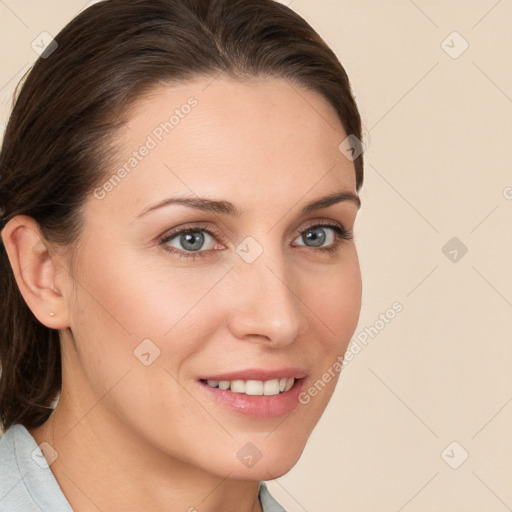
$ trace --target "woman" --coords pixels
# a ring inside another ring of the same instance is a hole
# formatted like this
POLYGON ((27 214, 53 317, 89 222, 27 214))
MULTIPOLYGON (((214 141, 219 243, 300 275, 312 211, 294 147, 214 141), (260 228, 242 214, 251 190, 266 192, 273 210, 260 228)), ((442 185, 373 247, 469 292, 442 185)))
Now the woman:
POLYGON ((1 276, 2 283, 0 417, 5 434, 0 441, 0 510, 66 510, 279 511, 284 509, 270 496, 264 482, 286 474, 295 464, 335 389, 344 352, 357 324, 361 302, 361 277, 353 233, 363 176, 360 117, 346 75, 339 61, 313 29, 289 8, 269 0, 111 0, 95 4, 71 21, 42 54, 23 84, 9 120, 0 157, 2 223, 1 276))

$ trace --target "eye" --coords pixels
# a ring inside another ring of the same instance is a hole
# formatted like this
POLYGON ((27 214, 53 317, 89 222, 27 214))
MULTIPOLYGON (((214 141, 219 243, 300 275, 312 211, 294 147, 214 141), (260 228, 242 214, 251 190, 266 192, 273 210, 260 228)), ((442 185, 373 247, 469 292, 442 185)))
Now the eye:
POLYGON ((172 253, 177 253, 180 257, 189 258, 201 257, 205 255, 201 253, 211 250, 215 247, 217 234, 204 226, 197 226, 178 230, 167 234, 159 241, 165 250, 172 253))
POLYGON ((301 232, 300 236, 298 237, 303 243, 297 244, 312 248, 318 248, 325 251, 334 252, 338 249, 342 240, 351 240, 353 237, 351 230, 347 230, 339 225, 324 223, 310 226, 301 232))

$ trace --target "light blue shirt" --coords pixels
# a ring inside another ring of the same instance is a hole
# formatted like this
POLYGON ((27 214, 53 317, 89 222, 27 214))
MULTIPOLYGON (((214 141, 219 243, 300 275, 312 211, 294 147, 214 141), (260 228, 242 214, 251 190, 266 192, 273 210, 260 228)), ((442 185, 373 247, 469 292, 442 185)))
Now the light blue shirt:
MULTIPOLYGON (((74 512, 62 492, 41 450, 28 430, 22 424, 13 424, 0 439, 0 512, 74 512)), ((261 482, 259 496, 263 512, 287 512, 271 496, 264 482, 261 482)))

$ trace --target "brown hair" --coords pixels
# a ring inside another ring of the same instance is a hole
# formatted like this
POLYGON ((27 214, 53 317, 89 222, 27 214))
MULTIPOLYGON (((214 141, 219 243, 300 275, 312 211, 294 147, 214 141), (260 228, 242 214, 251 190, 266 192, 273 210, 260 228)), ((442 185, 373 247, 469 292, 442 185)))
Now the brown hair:
MULTIPOLYGON (((17 96, 6 130, 0 155, 0 228, 11 217, 22 213, 36 219, 44 237, 54 244, 70 247, 80 234, 81 208, 85 200, 107 171, 112 153, 109 141, 132 103, 158 84, 174 83, 219 73, 236 79, 260 75, 280 77, 322 94, 335 109, 347 134, 361 139, 361 121, 346 72, 332 51, 308 23, 288 7, 271 0, 106 0, 93 5, 74 18, 56 37, 57 48, 41 56, 16 89, 17 96)), ((61 367, 59 331, 46 327, 37 320, 22 298, 0 238, 0 287, 3 291, 0 319, 0 422, 4 430, 17 422, 29 428, 43 424, 61 387, 61 367)), ((363 158, 362 154, 354 160, 357 191, 363 183, 363 158)))

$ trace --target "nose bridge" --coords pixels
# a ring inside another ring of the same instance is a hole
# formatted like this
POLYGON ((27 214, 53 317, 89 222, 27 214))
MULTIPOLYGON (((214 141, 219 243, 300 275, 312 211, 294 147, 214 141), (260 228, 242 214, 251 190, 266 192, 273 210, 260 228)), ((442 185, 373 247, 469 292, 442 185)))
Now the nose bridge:
MULTIPOLYGON (((234 333, 238 338, 255 339, 263 340, 276 346, 283 346, 293 341, 302 331, 305 320, 302 315, 300 301, 296 291, 291 289, 290 269, 280 248, 271 249, 267 247, 251 262, 242 255, 235 265, 235 271, 237 275, 237 289, 235 293, 236 305, 231 320, 231 327, 234 333)), ((254 247, 249 247, 248 253, 258 248, 254 247)))

